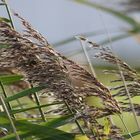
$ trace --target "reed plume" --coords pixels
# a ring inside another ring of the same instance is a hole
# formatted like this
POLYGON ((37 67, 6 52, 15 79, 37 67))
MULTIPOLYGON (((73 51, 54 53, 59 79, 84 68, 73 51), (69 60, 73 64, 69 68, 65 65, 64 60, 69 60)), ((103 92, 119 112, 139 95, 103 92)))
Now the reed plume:
MULTIPOLYGON (((37 31, 33 29, 31 25, 17 14, 15 15, 21 20, 23 25, 24 25, 25 29, 23 34, 19 33, 13 29, 5 22, 0 22, 0 44, 8 46, 0 49, 0 67, 4 69, 16 70, 15 72, 23 75, 25 81, 29 83, 31 82, 34 86, 45 85, 46 95, 48 91, 53 93, 57 100, 67 103, 70 108, 75 116, 75 118, 80 118, 91 126, 86 125, 87 129, 93 129, 97 123, 96 119, 116 113, 120 113, 120 108, 117 101, 112 96, 109 90, 91 74, 86 70, 74 62, 70 60, 53 49, 46 39, 37 31), (97 97, 102 100, 103 108, 98 107, 89 105, 85 100, 89 97, 97 97)), ((102 134, 101 136, 99 132, 98 138, 102 139, 102 134)), ((96 134, 92 139, 98 136, 96 134)))

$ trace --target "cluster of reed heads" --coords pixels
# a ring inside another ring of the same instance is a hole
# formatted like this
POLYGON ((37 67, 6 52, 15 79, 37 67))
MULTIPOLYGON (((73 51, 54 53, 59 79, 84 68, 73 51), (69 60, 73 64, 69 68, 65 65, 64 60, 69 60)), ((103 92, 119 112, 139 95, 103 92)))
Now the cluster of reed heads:
MULTIPOLYGON (((48 95, 58 101, 65 102, 61 108, 52 110, 53 113, 59 112, 61 115, 66 114, 72 114, 74 119, 70 121, 80 120, 82 128, 89 138, 94 140, 98 139, 100 140, 104 139, 123 140, 122 133, 120 129, 111 122, 110 116, 115 114, 119 115, 123 112, 132 112, 132 105, 130 105, 129 98, 126 92, 126 86, 130 93, 131 98, 133 98, 140 95, 140 77, 138 73, 112 53, 111 49, 109 48, 98 45, 96 43, 89 41, 85 38, 80 37, 82 41, 86 41, 87 45, 88 45, 94 49, 98 50, 98 54, 94 57, 100 58, 113 64, 119 66, 119 70, 110 70, 105 72, 118 74, 118 79, 111 82, 121 82, 122 80, 121 74, 123 74, 126 85, 122 82, 120 86, 114 87, 110 89, 110 90, 106 87, 93 75, 85 69, 80 66, 74 62, 57 52, 39 32, 33 29, 31 25, 17 14, 15 15, 20 19, 22 23, 25 28, 23 34, 20 33, 11 28, 9 24, 1 21, 0 24, 0 44, 5 47, 0 48, 0 71, 9 71, 12 73, 20 74, 24 76, 24 80, 28 85, 32 84, 34 87, 39 86, 43 86, 43 94, 48 95), (103 107, 94 106, 94 104, 90 106, 86 99, 90 97, 98 97, 103 105, 103 107), (110 126, 108 134, 104 133, 104 125, 100 124, 98 121, 99 118, 107 118, 110 126), (115 97, 125 97, 124 101, 116 101, 115 97), (115 94, 111 95, 111 90, 116 90, 115 94), (69 111, 66 106, 66 104, 69 108, 69 111)), ((133 104, 133 106, 137 115, 140 115, 140 104, 133 104)))

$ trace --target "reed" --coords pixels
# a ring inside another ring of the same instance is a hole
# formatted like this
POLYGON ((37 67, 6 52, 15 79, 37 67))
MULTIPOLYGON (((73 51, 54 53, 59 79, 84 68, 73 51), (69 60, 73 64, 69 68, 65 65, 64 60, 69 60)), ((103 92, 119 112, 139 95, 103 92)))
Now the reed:
MULTIPOLYGON (((0 39, 0 43, 9 45, 9 48, 2 48, 0 51, 0 66, 6 69, 10 68, 16 69, 19 73, 23 75, 27 82, 31 81, 34 87, 35 86, 48 85, 43 91, 47 93, 49 92, 53 92, 54 97, 58 100, 66 102, 69 107, 75 115, 74 115, 77 119, 80 118, 86 123, 84 124, 91 124, 85 127, 90 130, 94 129, 94 125, 98 126, 99 125, 96 119, 109 115, 116 113, 120 113, 120 108, 116 100, 112 96, 109 90, 91 74, 86 70, 81 67, 74 62, 70 60, 63 56, 52 48, 52 47, 44 37, 37 31, 33 29, 31 25, 17 14, 14 14, 19 18, 26 29, 23 35, 17 32, 13 29, 7 24, 3 22, 0 23, 0 33, 2 37, 0 39), (88 105, 86 101, 88 97, 94 97, 100 100, 103 105, 103 107, 92 106, 88 105)), ((95 132, 95 137, 98 132, 98 128, 95 132)), ((98 137, 101 137, 100 134, 98 134, 98 137)))
MULTIPOLYGON (((64 140, 73 137, 74 133, 69 134, 54 128, 57 126, 61 126, 61 124, 66 124, 75 122, 79 129, 73 130, 91 139, 95 140, 112 139, 118 139, 123 140, 125 137, 133 139, 134 134, 129 131, 122 119, 122 122, 127 129, 128 135, 123 137, 121 130, 118 127, 111 123, 108 117, 112 115, 116 115, 121 116, 122 112, 133 112, 135 117, 139 116, 139 104, 135 104, 130 100, 139 95, 140 79, 139 74, 126 63, 113 54, 110 48, 101 46, 81 36, 80 40, 90 47, 99 51, 98 52, 95 57, 102 59, 115 65, 119 65, 119 70, 105 71, 109 73, 117 74, 118 78, 112 82, 122 82, 119 86, 110 89, 117 91, 113 96, 109 89, 105 86, 95 77, 94 70, 91 69, 92 73, 89 72, 74 62, 53 49, 53 46, 49 44, 47 40, 24 19, 17 14, 14 15, 20 19, 25 31, 23 34, 19 33, 4 21, 0 21, 0 45, 7 46, 0 48, 0 66, 1 68, 14 74, 19 74, 23 76, 22 81, 28 85, 32 82, 32 87, 22 87, 29 88, 9 97, 8 97, 4 89, 2 83, 1 85, 5 99, 1 98, 1 102, 6 112, 0 112, 2 115, 7 114, 9 120, 17 140, 31 136, 33 139, 38 138, 46 138, 43 129, 46 131, 50 126, 53 127, 52 131, 61 134, 57 136, 63 138, 64 140), (26 96, 34 94, 35 96, 36 107, 22 108, 18 110, 14 110, 5 106, 10 104, 10 102, 26 96), (13 120, 11 119, 11 115, 21 112, 30 111, 34 109, 38 109, 40 113, 33 117, 32 124, 28 121, 18 121, 18 117, 13 120), (46 121, 48 113, 53 113, 53 116, 56 116, 56 110, 58 115, 62 116, 63 120, 55 120, 50 123, 46 121), (52 102, 47 104, 47 99, 44 106, 42 105, 38 95, 46 95, 52 102), (55 107, 51 108, 51 112, 47 110, 47 115, 43 112, 42 107, 47 107, 52 105, 58 105, 55 107), (28 126, 34 126, 36 130, 25 131, 22 125, 27 129, 28 126), (98 120, 102 118, 106 118, 106 125, 101 124, 98 120), (126 99, 118 102, 115 98, 117 97, 124 97, 126 99), (25 134, 17 132, 15 123, 19 124, 18 129, 25 134), (88 98, 93 99, 94 103, 90 104, 88 98), (39 129, 42 130, 42 134, 36 134, 39 129), (70 135, 65 139, 62 134, 70 135), (41 113, 42 121, 40 125, 40 122, 40 115, 41 113)), ((90 64, 91 62, 83 45, 85 53, 90 64)), ((56 136, 52 133, 47 132, 50 134, 49 139, 56 136)), ((12 134, 1 138, 5 139, 9 137, 13 138, 12 134)), ((18 86, 17 82, 14 86, 18 86)), ((135 118, 136 122, 137 118, 135 118)))

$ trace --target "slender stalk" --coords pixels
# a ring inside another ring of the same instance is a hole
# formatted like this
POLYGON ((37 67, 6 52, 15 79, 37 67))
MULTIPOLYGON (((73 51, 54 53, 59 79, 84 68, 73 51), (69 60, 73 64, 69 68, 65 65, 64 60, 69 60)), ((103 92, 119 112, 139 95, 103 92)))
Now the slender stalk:
POLYGON ((132 102, 131 96, 126 84, 124 76, 122 71, 120 71, 121 76, 125 89, 129 100, 130 106, 132 110, 133 115, 136 122, 136 124, 139 130, 140 130, 140 125, 138 120, 136 114, 134 106, 132 102))
POLYGON ((13 20, 11 14, 10 9, 7 3, 7 0, 1 0, 5 3, 3 5, 5 6, 8 16, 10 20, 11 25, 13 29, 15 28, 13 22, 13 20))
POLYGON ((119 117, 125 128, 131 139, 132 140, 134 140, 132 135, 131 134, 124 121, 122 116, 120 114, 119 117))
POLYGON ((3 85, 1 81, 0 80, 0 84, 4 97, 7 98, 7 95, 3 85))
MULTIPOLYGON (((45 122, 46 120, 44 113, 41 107, 40 108, 41 104, 39 98, 37 94, 38 93, 34 93, 34 96, 36 103, 39 107, 38 109, 39 109, 40 114, 43 121, 45 122)), ((32 89, 33 87, 33 85, 31 84, 32 89)))
POLYGON ((96 76, 96 74, 94 69, 90 58, 86 49, 86 44, 87 42, 86 41, 82 41, 78 36, 75 37, 78 39, 79 39, 84 52, 86 58, 89 65, 89 67, 91 71, 91 72, 94 76, 95 78, 96 76))
MULTIPOLYGON (((0 81, 0 86, 2 90, 4 97, 7 98, 7 94, 4 87, 3 83, 0 81)), ((9 102, 7 104, 9 110, 12 110, 12 108, 9 102)), ((13 118, 16 118, 14 117, 16 116, 12 115, 13 118)))
POLYGON ((16 128, 12 119, 11 118, 10 114, 6 105, 2 96, 0 96, 0 99, 4 109, 6 113, 12 127, 14 133, 16 137, 16 140, 20 140, 20 138, 17 132, 16 128))
MULTIPOLYGON (((8 16, 9 17, 12 28, 14 28, 14 26, 13 21, 11 16, 10 9, 9 8, 6 0, 0 0, 4 3, 1 3, 0 5, 5 6, 8 16)), ((3 85, 1 81, 0 80, 0 85, 3 92, 5 98, 7 98, 7 95, 3 85)), ((10 105, 11 104, 7 103, 9 109, 12 110, 10 105)), ((14 116, 13 115, 13 117, 14 117, 14 116)))
MULTIPOLYGON (((75 119, 75 122, 79 129, 82 134, 85 135, 85 133, 81 126, 80 125, 77 119, 75 119)), ((67 102, 68 101, 64 101, 66 106, 67 106, 68 109, 71 114, 73 114, 73 112, 69 106, 67 102)))
MULTIPOLYGON (((82 41, 78 36, 75 37, 78 39, 79 39, 82 47, 85 55, 87 59, 89 66, 90 69, 92 74, 95 76, 93 77, 97 77, 92 63, 90 58, 88 54, 88 51, 86 49, 86 44, 87 42, 86 41, 82 41)), ((95 125, 95 127, 97 134, 98 139, 101 139, 99 137, 99 133, 97 128, 95 125)), ((113 125, 113 119, 112 121, 111 117, 110 115, 110 120, 113 125)), ((93 134, 94 134, 92 130, 91 130, 93 134)))
POLYGON ((128 97, 131 109, 132 109, 132 111, 137 127, 139 131, 140 129, 140 125, 137 118, 134 106, 132 102, 132 101, 129 90, 128 90, 124 75, 123 74, 123 70, 122 72, 121 67, 119 63, 118 62, 117 57, 116 59, 116 54, 114 54, 113 48, 112 43, 113 45, 112 40, 110 34, 107 27, 106 26, 106 25, 100 12, 99 14, 101 19, 103 24, 104 24, 104 27, 106 31, 109 41, 110 45, 109 44, 110 48, 110 51, 111 49, 112 53, 115 57, 117 66, 120 73, 121 78, 126 91, 126 93, 128 97))

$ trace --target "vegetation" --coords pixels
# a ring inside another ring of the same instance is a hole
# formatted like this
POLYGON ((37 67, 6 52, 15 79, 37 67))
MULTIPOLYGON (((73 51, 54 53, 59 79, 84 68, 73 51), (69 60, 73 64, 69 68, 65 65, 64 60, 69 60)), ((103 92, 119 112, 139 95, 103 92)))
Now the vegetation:
MULTIPOLYGON (((95 43, 82 36, 76 36, 80 41, 89 64, 90 72, 67 58, 56 51, 53 48, 43 36, 38 32, 24 19, 17 14, 15 14, 21 21, 25 32, 22 34, 15 30, 8 7, 5 1, 3 0, 1 5, 5 5, 9 15, 9 19, 1 17, 0 22, 0 84, 1 89, 0 100, 0 140, 20 140, 24 139, 29 140, 31 139, 36 140, 87 140, 91 139, 96 140, 120 140, 129 139, 134 140, 136 136, 140 136, 140 125, 139 123, 140 107, 138 100, 139 99, 140 77, 139 73, 113 53, 112 47, 106 47, 95 43), (99 81, 92 66, 88 53, 91 49, 95 49, 98 53, 94 56, 110 63, 116 67, 114 70, 109 69, 104 72, 113 76, 110 80, 113 84, 110 90, 99 81), (136 131, 132 131, 128 128, 124 119, 125 116, 129 111, 133 116, 137 129, 136 131), (125 131, 115 123, 115 117, 119 118, 122 125, 125 131)), ((140 30, 140 24, 132 18, 119 12, 85 0, 73 0, 73 1, 108 12, 132 25, 132 29, 126 32, 123 37, 126 37, 130 35, 138 34, 140 30)), ((57 43, 60 45, 74 40, 72 38, 57 43)), ((119 36, 109 40, 110 43, 119 39, 119 36)), ((103 44, 108 42, 106 39, 103 44)))

